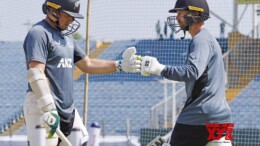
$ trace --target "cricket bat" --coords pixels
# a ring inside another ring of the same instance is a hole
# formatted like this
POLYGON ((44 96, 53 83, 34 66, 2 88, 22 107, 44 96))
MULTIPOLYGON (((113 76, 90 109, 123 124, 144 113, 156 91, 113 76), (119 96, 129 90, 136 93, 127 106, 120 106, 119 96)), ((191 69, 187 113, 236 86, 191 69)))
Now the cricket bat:
POLYGON ((170 131, 165 135, 163 136, 158 135, 160 136, 158 136, 149 143, 145 146, 170 146, 170 145, 168 142, 167 144, 168 138, 169 140, 172 132, 172 130, 170 131))
POLYGON ((72 146, 70 142, 60 130, 59 127, 56 131, 56 133, 61 140, 68 146, 72 146))

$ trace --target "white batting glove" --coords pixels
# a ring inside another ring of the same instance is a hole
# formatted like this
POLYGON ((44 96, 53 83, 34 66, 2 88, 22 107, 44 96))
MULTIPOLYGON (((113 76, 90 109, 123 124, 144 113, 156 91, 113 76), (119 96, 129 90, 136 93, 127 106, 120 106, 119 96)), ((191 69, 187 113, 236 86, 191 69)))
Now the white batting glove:
POLYGON ((146 76, 148 76, 152 74, 155 74, 160 76, 162 71, 165 67, 165 65, 160 64, 157 59, 157 58, 149 56, 144 56, 143 58, 142 56, 141 71, 141 75, 146 76))
POLYGON ((47 130, 48 134, 48 138, 54 137, 52 136, 54 135, 56 131, 59 126, 60 122, 60 116, 58 114, 56 109, 48 112, 45 112, 42 117, 41 116, 43 123, 44 121, 44 125, 47 130))
POLYGON ((124 59, 117 61, 116 60, 116 65, 117 71, 122 71, 130 73, 134 73, 141 72, 141 56, 134 55, 136 54, 136 49, 135 47, 131 47, 129 48, 128 48, 123 52, 122 57, 124 59))

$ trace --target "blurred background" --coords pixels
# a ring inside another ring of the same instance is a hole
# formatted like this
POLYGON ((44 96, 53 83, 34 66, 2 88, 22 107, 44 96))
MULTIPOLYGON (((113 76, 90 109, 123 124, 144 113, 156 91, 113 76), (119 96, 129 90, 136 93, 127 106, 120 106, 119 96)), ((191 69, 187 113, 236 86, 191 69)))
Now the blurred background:
MULTIPOLYGON (((186 99, 184 83, 171 81, 155 76, 144 77, 138 74, 130 74, 121 72, 108 75, 89 75, 87 115, 87 129, 94 122, 98 122, 101 127, 101 146, 144 146, 158 135, 163 135, 171 130, 179 113, 183 106, 186 99)), ((81 8, 80 13, 84 15, 85 19, 79 20, 81 27, 73 36, 82 49, 86 51, 86 24, 89 23, 89 51, 90 57, 111 60, 120 60, 122 53, 128 47, 135 46, 139 55, 148 55, 157 57, 160 62, 166 65, 183 65, 191 38, 188 34, 184 40, 179 39, 184 33, 174 34, 167 25, 167 17, 172 15, 167 10, 174 8, 176 0, 126 0, 122 1, 116 0, 90 0, 90 9, 89 22, 86 22, 87 12, 87 0, 81 0, 81 8)), ((211 13, 210 19, 206 21, 206 27, 215 37, 221 46, 226 73, 226 96, 232 111, 233 121, 235 125, 232 142, 234 146, 260 146, 260 46, 259 31, 260 0, 208 0, 211 13)), ((22 145, 26 145, 25 126, 22 109, 27 87, 25 58, 23 50, 23 41, 29 29, 39 21, 45 18, 42 9, 43 0, 0 0, 0 7, 0 134, 0 145, 22 145)), ((74 94, 75 104, 83 118, 84 89, 85 74, 75 67, 74 78, 74 94)))

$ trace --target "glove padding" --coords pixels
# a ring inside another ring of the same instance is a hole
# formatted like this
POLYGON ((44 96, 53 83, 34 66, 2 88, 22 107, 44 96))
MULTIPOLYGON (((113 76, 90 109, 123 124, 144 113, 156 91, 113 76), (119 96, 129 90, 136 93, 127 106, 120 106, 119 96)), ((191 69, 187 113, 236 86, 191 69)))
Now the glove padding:
POLYGON ((119 61, 116 61, 116 65, 117 71, 122 71, 130 73, 134 73, 141 72, 141 56, 134 55, 136 54, 136 49, 135 47, 131 47, 129 48, 128 48, 123 52, 122 57, 123 59, 119 61))
POLYGON ((48 134, 49 132, 48 137, 49 138, 53 137, 53 136, 55 133, 57 129, 58 127, 59 129, 60 119, 60 118, 58 114, 56 109, 48 112, 45 112, 42 117, 42 119, 44 123, 45 129, 46 127, 48 134))
POLYGON ((149 56, 144 56, 143 58, 142 56, 141 71, 141 75, 146 76, 148 76, 152 74, 155 74, 160 76, 162 71, 165 67, 165 65, 160 64, 157 59, 157 58, 149 56))

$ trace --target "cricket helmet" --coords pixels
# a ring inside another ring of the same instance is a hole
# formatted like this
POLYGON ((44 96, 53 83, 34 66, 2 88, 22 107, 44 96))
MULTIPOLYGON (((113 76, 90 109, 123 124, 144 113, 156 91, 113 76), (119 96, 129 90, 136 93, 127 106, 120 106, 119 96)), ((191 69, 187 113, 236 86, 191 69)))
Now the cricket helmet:
POLYGON ((171 16, 167 18, 167 21, 170 28, 176 33, 178 33, 180 30, 187 31, 191 25, 197 21, 206 21, 209 17, 210 12, 208 4, 206 0, 177 0, 174 9, 169 10, 170 13, 177 13, 177 11, 188 11, 187 15, 185 16, 184 17, 186 21, 186 26, 181 28, 177 22, 176 16, 171 16))
POLYGON ((66 13, 74 18, 82 19, 85 17, 79 13, 80 9, 80 1, 78 0, 46 0, 43 5, 42 8, 44 14, 47 14, 48 10, 50 12, 52 16, 58 20, 56 22, 52 21, 55 25, 60 31, 63 31, 62 35, 68 35, 74 33, 80 27, 80 23, 74 19, 74 22, 68 26, 67 30, 63 30, 59 24, 60 12, 61 11, 65 12, 66 13))

